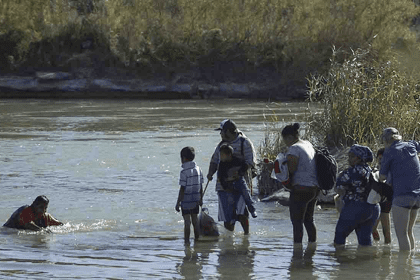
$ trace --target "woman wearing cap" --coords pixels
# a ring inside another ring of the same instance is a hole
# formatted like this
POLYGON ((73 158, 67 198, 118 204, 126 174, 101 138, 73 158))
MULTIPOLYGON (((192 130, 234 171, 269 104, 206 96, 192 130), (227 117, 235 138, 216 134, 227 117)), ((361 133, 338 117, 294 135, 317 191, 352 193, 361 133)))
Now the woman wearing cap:
POLYGON ((293 226, 293 237, 295 245, 301 246, 303 237, 303 226, 306 230, 308 235, 308 242, 316 242, 317 234, 313 216, 318 194, 319 194, 318 182, 316 176, 315 155, 315 151, 311 143, 305 140, 299 139, 299 123, 285 126, 281 132, 284 143, 289 147, 286 154, 289 171, 291 178, 290 196, 289 200, 290 204, 289 208, 291 221, 293 226))
POLYGON ((342 172, 337 179, 336 185, 337 191, 343 198, 344 205, 340 213, 340 216, 336 226, 334 242, 335 246, 345 245, 346 239, 354 229, 360 245, 365 246, 372 246, 372 230, 379 215, 380 209, 378 204, 371 204, 367 202, 368 197, 370 190, 367 186, 368 180, 372 170, 367 163, 373 161, 373 154, 369 147, 355 144, 350 149, 348 155, 348 160, 350 167, 342 172))
POLYGON ((393 186, 392 214, 394 226, 398 241, 400 250, 413 250, 415 247, 415 241, 413 233, 413 227, 415 223, 420 205, 420 168, 418 154, 420 151, 420 146, 419 142, 413 141, 404 142, 397 129, 390 127, 383 130, 382 139, 385 145, 385 151, 382 158, 380 172, 380 181, 386 181, 388 172, 392 175, 389 183, 393 186))

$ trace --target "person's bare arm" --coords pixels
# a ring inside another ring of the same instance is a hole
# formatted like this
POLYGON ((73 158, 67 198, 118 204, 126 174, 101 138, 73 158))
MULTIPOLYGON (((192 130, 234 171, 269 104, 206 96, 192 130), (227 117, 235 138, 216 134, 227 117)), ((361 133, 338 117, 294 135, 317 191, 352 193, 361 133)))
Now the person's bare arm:
POLYGON ((296 172, 299 161, 299 157, 297 157, 293 155, 287 155, 287 162, 289 171, 292 176, 295 172, 296 172))
POLYGON ((177 201, 175 208, 175 209, 178 213, 180 210, 180 204, 184 197, 184 188, 180 187, 179 193, 177 201))

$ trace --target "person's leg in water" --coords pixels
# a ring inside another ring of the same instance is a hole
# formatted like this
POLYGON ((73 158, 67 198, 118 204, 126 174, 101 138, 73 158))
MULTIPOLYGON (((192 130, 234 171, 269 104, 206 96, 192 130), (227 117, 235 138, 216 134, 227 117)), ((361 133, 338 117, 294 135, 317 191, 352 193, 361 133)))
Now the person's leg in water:
POLYGON ((319 193, 319 190, 317 190, 313 199, 308 202, 306 212, 304 218, 304 225, 308 235, 308 242, 316 242, 317 238, 317 234, 316 227, 314 222, 314 218, 313 218, 316 205, 317 201, 317 197, 319 193))
POLYGON ((238 219, 241 224, 242 227, 244 231, 244 234, 247 235, 249 234, 249 220, 247 215, 238 215, 238 219))
POLYGON ((384 238, 384 243, 386 244, 390 244, 391 242, 391 230, 390 217, 390 213, 381 213, 380 216, 384 238))
POLYGON ((191 242, 189 241, 190 235, 191 220, 191 216, 190 214, 186 214, 183 216, 184 220, 184 240, 186 244, 189 244, 191 242))
POLYGON ((408 234, 410 241, 411 250, 414 250, 415 248, 415 240, 413 232, 413 228, 415 223, 417 219, 418 211, 418 209, 411 209, 410 214, 410 216, 408 226, 408 234))
POLYGON ((381 222, 381 216, 375 223, 375 224, 372 230, 372 236, 375 241, 380 241, 380 237, 377 227, 378 229, 379 222, 381 222))
POLYGON ((316 242, 316 230, 315 226, 313 222, 313 214, 317 196, 318 190, 315 188, 308 187, 294 186, 292 191, 291 191, 289 200, 290 202, 289 208, 290 216, 292 222, 293 228, 293 235, 294 243, 302 243, 303 235, 303 231, 304 223, 308 233, 308 242, 316 242), (313 202, 309 205, 314 208, 309 209, 309 213, 307 214, 309 202, 313 202))
POLYGON ((199 238, 199 230, 198 219, 198 215, 196 214, 191 214, 191 218, 193 227, 195 240, 198 240, 199 238))

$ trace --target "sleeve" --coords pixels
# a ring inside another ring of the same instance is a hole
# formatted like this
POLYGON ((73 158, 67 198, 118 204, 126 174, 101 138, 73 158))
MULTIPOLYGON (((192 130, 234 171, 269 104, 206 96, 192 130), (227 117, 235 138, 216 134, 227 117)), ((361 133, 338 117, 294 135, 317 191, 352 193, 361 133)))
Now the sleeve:
POLYGON ((419 152, 420 154, 420 142, 419 142, 412 140, 410 141, 409 141, 415 148, 418 154, 419 152))
POLYGON ((297 146, 290 146, 286 154, 286 156, 289 155, 291 155, 299 158, 300 156, 300 148, 297 146))
POLYGON ((252 143, 249 138, 245 138, 244 145, 244 156, 246 164, 253 166, 255 166, 256 162, 255 163, 256 157, 256 155, 254 147, 252 143))
POLYGON ((187 183, 187 177, 185 173, 186 172, 181 171, 180 174, 179 184, 180 186, 185 188, 185 187, 187 183))
POLYGON ((220 160, 220 142, 216 147, 211 159, 210 163, 219 164, 220 160))
POLYGON ((351 185, 351 183, 350 172, 348 168, 341 173, 337 179, 336 186, 337 189, 341 190, 345 190, 347 187, 347 186, 351 185))
POLYGON ((389 151, 385 150, 385 151, 382 158, 381 163, 381 167, 379 173, 385 176, 387 176, 390 171, 390 167, 392 159, 392 158, 389 153, 389 151))

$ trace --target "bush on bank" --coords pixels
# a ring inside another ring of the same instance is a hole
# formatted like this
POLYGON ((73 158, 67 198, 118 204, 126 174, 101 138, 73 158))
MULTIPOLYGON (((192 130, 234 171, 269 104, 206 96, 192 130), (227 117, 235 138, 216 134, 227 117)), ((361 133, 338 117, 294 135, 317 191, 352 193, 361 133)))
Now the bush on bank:
MULTIPOLYGON (((9 47, 1 50, 2 68, 9 68, 18 65, 49 66, 61 66, 72 55, 99 48, 107 65, 128 66, 139 69, 139 73, 164 70, 179 71, 192 65, 213 66, 220 60, 232 63, 226 72, 251 73, 257 68, 262 67, 281 73, 285 80, 305 84, 305 77, 310 73, 325 73, 328 69, 332 45, 345 50, 361 48, 367 43, 371 43, 380 56, 384 56, 389 46, 399 38, 409 43, 414 40, 408 29, 409 21, 418 11, 411 0, 376 0, 368 1, 350 0, 316 1, 276 0, 259 1, 253 0, 111 0, 34 0, 22 1, 4 0, 0 13, 0 41, 10 41, 9 47), (20 32, 17 40, 9 32, 20 32)), ((217 76, 210 79, 218 80, 217 76)))
MULTIPOLYGON (((320 111, 311 109, 300 121, 304 124, 305 135, 301 135, 316 145, 325 145, 331 148, 338 162, 340 171, 347 166, 346 148, 356 143, 368 146, 375 152, 383 146, 380 137, 384 128, 392 126, 398 129, 404 140, 420 139, 420 82, 419 67, 420 53, 418 49, 406 49, 393 52, 394 56, 387 61, 378 61, 378 56, 372 47, 364 49, 357 49, 345 55, 349 57, 342 63, 335 61, 340 51, 334 49, 329 70, 326 75, 313 75, 309 78, 308 103, 316 102, 322 106, 320 111)), ((279 152, 284 152, 285 146, 281 138, 281 127, 277 124, 270 124, 265 140, 258 150, 260 156, 273 160, 279 152)), ((260 193, 267 194, 275 187, 273 180, 269 180, 269 175, 264 164, 260 163, 262 174, 258 177, 260 193)))

